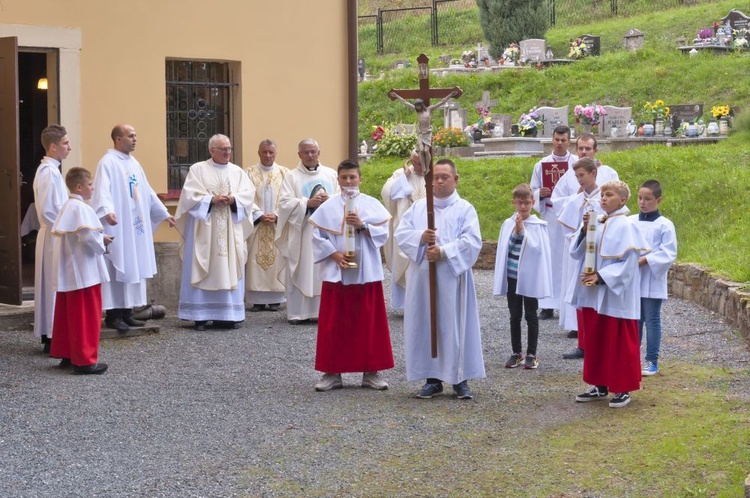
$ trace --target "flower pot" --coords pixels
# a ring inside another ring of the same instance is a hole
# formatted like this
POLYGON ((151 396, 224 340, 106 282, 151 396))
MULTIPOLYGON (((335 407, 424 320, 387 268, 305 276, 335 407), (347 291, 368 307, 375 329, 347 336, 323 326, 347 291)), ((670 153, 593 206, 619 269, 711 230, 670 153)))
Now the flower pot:
POLYGON ((651 123, 647 123, 643 125, 643 136, 648 137, 653 137, 654 135, 654 125, 650 124, 651 123))
POLYGON ((664 122, 663 118, 657 117, 654 122, 654 132, 656 136, 663 136, 664 132, 664 122))
POLYGON ((706 130, 707 134, 707 136, 712 137, 716 137, 720 135, 720 128, 718 123, 717 123, 715 119, 711 119, 708 125, 706 130))
POLYGON ((722 116, 719 121, 719 133, 721 136, 725 136, 728 134, 729 124, 728 118, 726 116, 722 116))
POLYGON ((483 132, 481 129, 477 129, 473 131, 473 137, 474 143, 481 143, 481 141, 483 137, 483 132))
POLYGON ((582 133, 592 133, 592 124, 583 123, 582 128, 582 133))

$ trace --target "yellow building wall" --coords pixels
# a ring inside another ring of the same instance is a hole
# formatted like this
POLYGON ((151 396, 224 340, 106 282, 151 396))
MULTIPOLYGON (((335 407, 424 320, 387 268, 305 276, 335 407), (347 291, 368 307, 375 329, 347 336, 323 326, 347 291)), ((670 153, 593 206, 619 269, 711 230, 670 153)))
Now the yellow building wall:
MULTIPOLYGON (((348 113, 346 0, 234 0, 133 0, 126 2, 83 0, 4 0, 0 23, 80 29, 82 34, 81 67, 81 149, 83 166, 93 171, 105 150, 111 146, 110 131, 116 123, 129 123, 137 129, 138 141, 134 155, 142 164, 153 188, 158 192, 167 191, 166 150, 166 112, 165 59, 173 58, 238 61, 241 67, 240 86, 241 117, 233 120, 240 125, 241 137, 231 137, 238 152, 233 161, 246 167, 257 162, 257 144, 261 139, 272 138, 278 142, 278 163, 293 167, 297 164, 296 145, 302 138, 313 137, 320 143, 322 164, 334 166, 347 156, 348 113)), ((175 240, 175 233, 161 227, 156 240, 175 240)))

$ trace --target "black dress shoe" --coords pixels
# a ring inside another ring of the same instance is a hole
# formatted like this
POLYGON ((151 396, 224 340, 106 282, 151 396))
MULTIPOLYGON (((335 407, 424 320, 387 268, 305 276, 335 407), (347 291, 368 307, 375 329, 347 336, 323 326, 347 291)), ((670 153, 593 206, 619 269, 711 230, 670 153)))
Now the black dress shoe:
POLYGON ((567 332, 567 338, 578 338, 578 331, 576 330, 572 330, 567 332))
POLYGON ((41 338, 41 342, 43 346, 43 353, 45 354, 49 354, 50 352, 51 344, 51 340, 48 336, 44 335, 41 338))
POLYGON ((271 303, 273 304, 269 304, 267 307, 268 310, 273 312, 278 311, 280 307, 280 303, 271 303))
POLYGON ((123 334, 129 331, 130 327, 123 319, 119 317, 114 317, 116 318, 111 318, 105 319, 105 326, 108 328, 117 330, 117 332, 123 334))
POLYGON ((265 310, 266 306, 267 305, 259 304, 255 304, 248 310, 251 312, 260 312, 265 310))
POLYGON ((566 353, 563 354, 563 359, 579 359, 584 358, 584 350, 579 348, 576 348, 576 349, 570 352, 566 353))
POLYGON ((129 326, 134 327, 141 327, 145 325, 145 322, 140 320, 135 319, 131 314, 130 316, 126 316, 122 318, 122 321, 129 326))
POLYGON ((288 322, 289 324, 294 325, 299 325, 306 324, 311 320, 305 319, 289 319, 288 322))
POLYGON ((553 319, 554 317, 554 313, 553 309, 542 309, 539 313, 538 318, 542 320, 553 319))
POLYGON ((72 365, 71 360, 67 358, 63 358, 60 362, 58 366, 58 367, 62 369, 71 367, 72 365))
POLYGON ((107 370, 108 366, 106 363, 97 363, 97 364, 85 366, 73 366, 73 374, 78 375, 103 374, 107 370))
POLYGON ((194 329, 198 331, 205 331, 206 329, 207 321, 195 321, 194 329))

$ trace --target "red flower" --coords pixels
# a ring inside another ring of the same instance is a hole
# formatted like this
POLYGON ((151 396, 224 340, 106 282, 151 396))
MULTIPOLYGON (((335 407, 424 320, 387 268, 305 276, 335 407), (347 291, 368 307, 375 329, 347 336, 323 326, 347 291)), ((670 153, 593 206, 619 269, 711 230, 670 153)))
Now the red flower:
POLYGON ((377 126, 371 135, 373 140, 378 141, 379 141, 383 138, 385 131, 383 127, 381 126, 377 126))

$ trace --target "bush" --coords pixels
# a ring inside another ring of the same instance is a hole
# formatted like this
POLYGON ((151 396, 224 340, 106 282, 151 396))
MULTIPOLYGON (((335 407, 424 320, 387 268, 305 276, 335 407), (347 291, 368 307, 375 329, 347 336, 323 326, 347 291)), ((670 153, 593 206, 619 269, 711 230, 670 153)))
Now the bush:
POLYGON ((433 138, 433 144, 442 147, 464 147, 469 145, 469 138, 459 127, 450 127, 448 128, 440 128, 433 138))
POLYGON ((390 131, 386 131, 382 138, 378 143, 374 154, 378 157, 386 157, 390 156, 395 157, 408 157, 413 149, 415 148, 417 141, 417 136, 414 134, 396 134, 390 131))
POLYGON ((490 44, 490 54, 498 60, 507 46, 511 43, 530 38, 543 38, 548 27, 549 13, 546 0, 477 0, 480 13, 480 21, 485 38, 490 44))

